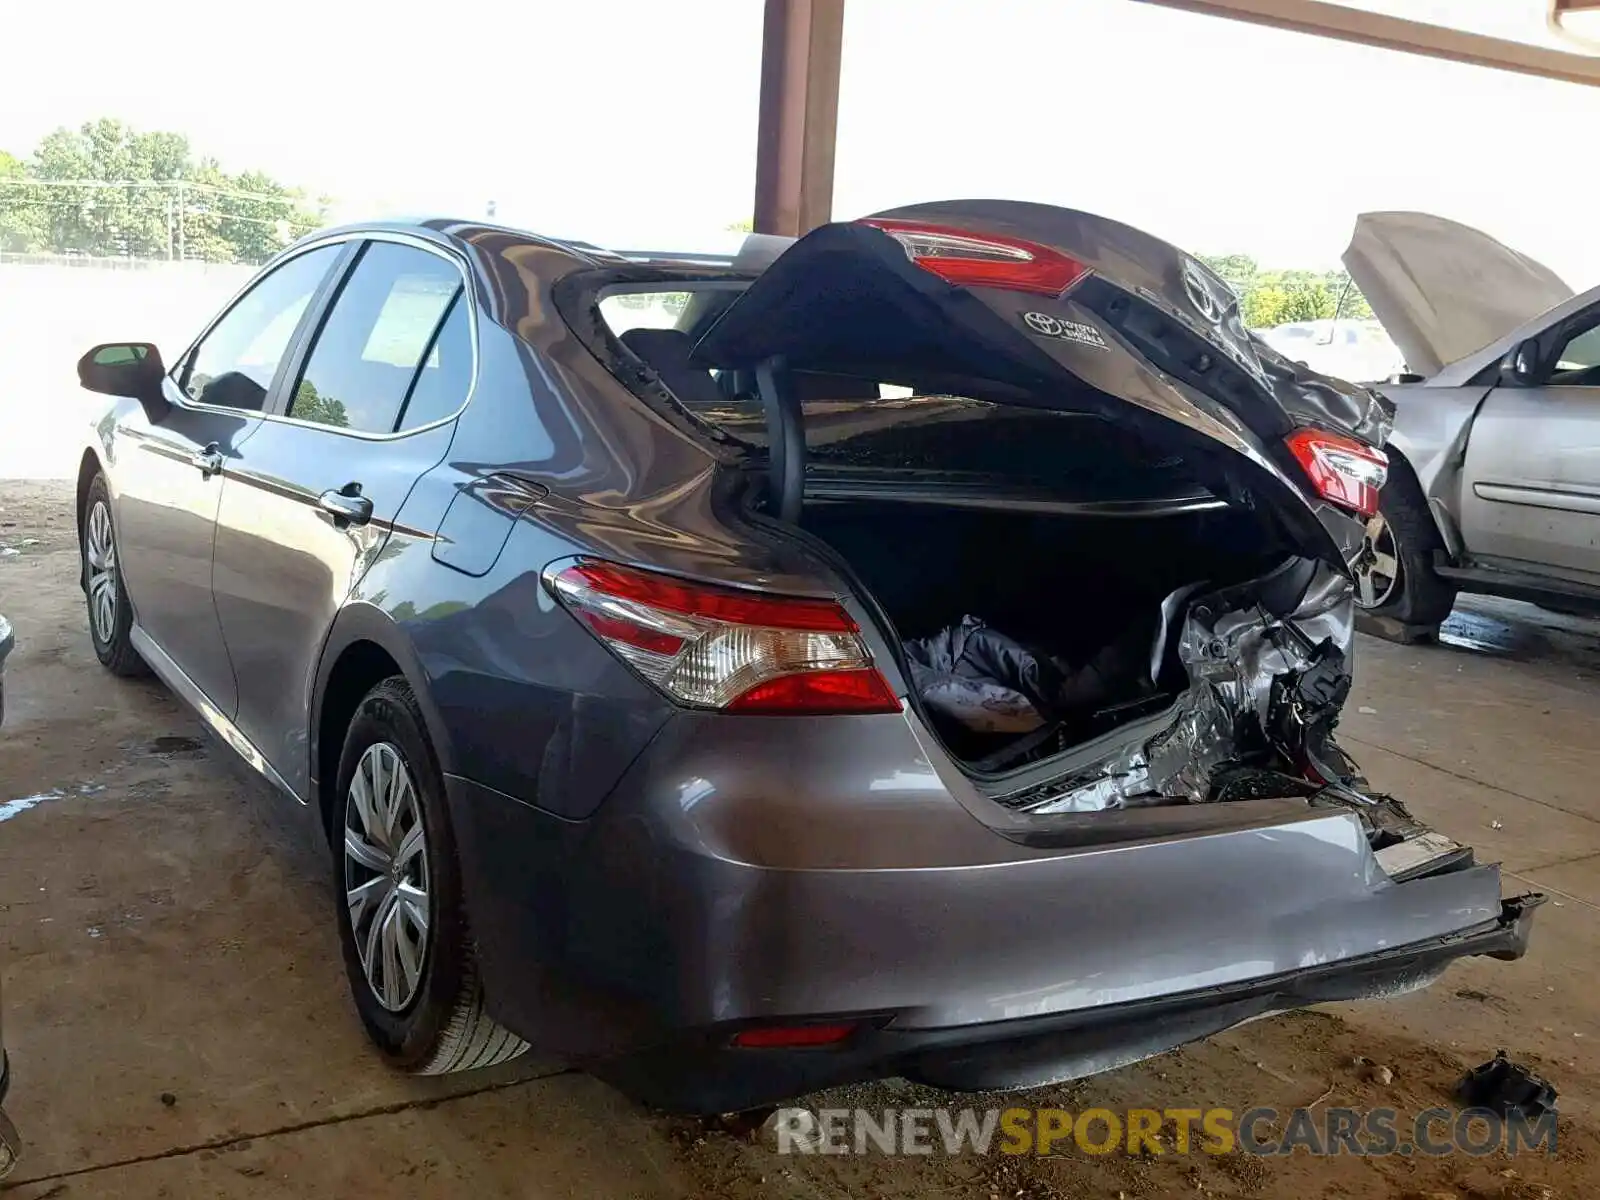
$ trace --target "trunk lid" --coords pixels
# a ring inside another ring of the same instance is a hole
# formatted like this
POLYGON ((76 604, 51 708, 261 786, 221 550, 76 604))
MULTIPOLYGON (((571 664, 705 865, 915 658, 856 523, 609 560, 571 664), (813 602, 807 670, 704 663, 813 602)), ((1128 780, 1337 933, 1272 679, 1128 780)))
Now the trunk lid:
POLYGON ((1431 214, 1408 212, 1377 212, 1360 214, 1342 261, 1385 329, 1403 353, 1410 371, 1426 376, 1492 342, 1574 295, 1573 290, 1547 267, 1471 227, 1431 214))
POLYGON ((826 224, 798 241, 777 259, 700 339, 695 356, 716 366, 749 366, 779 356, 822 370, 868 374, 915 360, 927 376, 978 377, 1015 389, 1015 404, 1091 412, 1127 423, 1131 407, 1197 430, 1252 457, 1273 458, 1283 436, 1298 426, 1317 425, 1380 446, 1386 437, 1393 410, 1373 391, 1322 376, 1283 357, 1246 333, 1232 290, 1199 261, 1157 238, 1107 218, 1053 206, 1000 200, 961 200, 889 210, 858 222, 826 224), (1085 270, 1057 294, 1000 286, 954 284, 915 263, 896 237, 869 223, 876 221, 1018 240, 1062 255, 1085 270))

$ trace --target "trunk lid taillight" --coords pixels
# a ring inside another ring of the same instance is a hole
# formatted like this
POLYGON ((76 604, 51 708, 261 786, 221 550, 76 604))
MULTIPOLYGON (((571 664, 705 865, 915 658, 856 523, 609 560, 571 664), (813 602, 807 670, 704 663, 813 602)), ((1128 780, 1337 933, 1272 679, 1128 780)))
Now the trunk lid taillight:
POLYGON ((595 559, 584 559, 547 569, 544 580, 551 591, 584 626, 647 681, 680 704, 731 712, 781 714, 891 713, 901 711, 900 700, 875 666, 855 621, 837 601, 786 596, 715 586, 595 559))
POLYGON ((1333 504, 1367 518, 1378 513, 1380 493, 1387 477, 1387 458, 1383 451, 1350 437, 1318 428, 1307 427, 1296 430, 1286 438, 1287 446, 1305 471, 1318 495, 1333 504))
POLYGON ((1059 296, 1088 272, 1089 267, 1049 246, 1003 235, 980 233, 925 222, 866 217, 858 223, 881 230, 900 243, 909 258, 917 266, 953 284, 1059 296))

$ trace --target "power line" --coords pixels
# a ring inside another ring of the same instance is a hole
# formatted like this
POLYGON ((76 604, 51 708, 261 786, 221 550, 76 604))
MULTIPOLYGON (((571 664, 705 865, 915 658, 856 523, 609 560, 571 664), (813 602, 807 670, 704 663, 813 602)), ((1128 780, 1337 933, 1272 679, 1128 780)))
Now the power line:
POLYGON ((49 244, 60 250, 74 243, 99 247, 101 253, 127 255, 132 248, 164 240, 167 260, 186 260, 196 239, 221 238, 236 256, 254 258, 266 249, 249 241, 239 242, 243 226, 271 229, 277 234, 268 240, 282 246, 316 223, 301 193, 263 193, 185 179, 153 180, 53 180, 0 178, 0 220, 12 216, 8 242, 49 244), (246 214, 229 210, 248 203, 268 215, 246 214))
POLYGON ((46 180, 23 177, 0 179, 0 186, 71 187, 102 189, 169 189, 180 193, 191 190, 246 199, 294 204, 305 197, 292 193, 265 193, 240 190, 192 180, 110 181, 86 180, 46 180))

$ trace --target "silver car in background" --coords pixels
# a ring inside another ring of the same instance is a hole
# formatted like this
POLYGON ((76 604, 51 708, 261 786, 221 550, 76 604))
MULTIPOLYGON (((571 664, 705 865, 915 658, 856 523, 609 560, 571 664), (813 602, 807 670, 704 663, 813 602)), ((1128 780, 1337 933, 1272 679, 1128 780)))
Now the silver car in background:
POLYGON ((1600 611, 1600 287, 1578 295, 1548 268, 1471 228, 1425 213, 1362 214, 1343 260, 1406 359, 1410 373, 1380 387, 1397 408, 1380 511, 1369 523, 1357 568, 1358 604, 1379 621, 1373 631, 1408 637, 1427 634, 1449 614, 1458 591, 1508 596, 1567 613, 1600 611))

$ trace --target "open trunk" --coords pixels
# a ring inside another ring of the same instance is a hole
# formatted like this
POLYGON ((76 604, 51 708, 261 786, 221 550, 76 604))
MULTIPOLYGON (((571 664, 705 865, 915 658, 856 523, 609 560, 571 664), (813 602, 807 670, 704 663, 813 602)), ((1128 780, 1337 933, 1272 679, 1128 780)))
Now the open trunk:
MULTIPOLYGON (((1372 792, 1332 738, 1348 690, 1353 586, 1346 563, 1379 499, 1390 410, 1374 393, 1303 372, 1253 349, 1225 286, 1182 253, 1110 221, 1035 206, 966 201, 819 230, 800 240, 724 306, 663 330, 633 329, 594 349, 662 420, 717 453, 717 515, 782 571, 739 569, 744 596, 717 589, 703 610, 746 614, 689 625, 703 608, 653 607, 651 597, 736 582, 709 553, 685 583, 603 585, 607 564, 582 568, 596 583, 591 611, 619 622, 617 653, 676 679, 727 678, 765 654, 817 722, 790 725, 703 721, 721 759, 749 733, 768 729, 796 764, 812 753, 805 729, 896 743, 893 759, 840 757, 871 790, 929 790, 964 832, 972 819, 1002 842, 1028 847, 1031 878, 1054 852, 1107 878, 1087 890, 1156 914, 1127 922, 1140 991, 1118 991, 1123 961, 1089 971, 1093 1005, 1216 979, 1211 963, 1174 975, 1196 940, 1148 903, 1153 876, 1200 894, 1277 873, 1281 891, 1247 887, 1252 927, 1218 952, 1227 970, 1270 971, 1255 949, 1270 940, 1297 965, 1346 959, 1366 940, 1390 950, 1418 940, 1405 923, 1440 915, 1447 928, 1484 924, 1431 880, 1398 896, 1390 884, 1465 869, 1473 852, 1413 821, 1400 802, 1372 792), (1362 892, 1362 905, 1324 903, 1305 881, 1325 876, 1362 892), (1361 915, 1372 896, 1395 908, 1375 923, 1361 915), (600 611, 607 595, 644 611, 600 611), (800 614, 761 624, 775 603, 800 614)), ((1060 979, 1033 973, 1054 950, 1020 952, 1030 982, 1004 996, 1007 1017, 1032 1009, 1015 998, 1062 995, 1060 979)), ((961 850, 951 895, 997 897, 987 855, 961 850)), ((894 812, 893 840, 917 844, 915 807, 875 795, 850 816, 894 812)), ((693 722, 739 702, 683 687, 693 722)), ((1524 929, 1530 900, 1503 907, 1497 928, 1524 929)), ((1480 912, 1492 910, 1499 881, 1484 871, 1480 912)), ((806 834, 760 823, 774 843, 809 838, 806 834)), ((849 873, 784 870, 785 905, 795 878, 849 873)), ((1055 961, 1085 962, 1076 944, 1055 961)))
POLYGON ((1350 686, 1351 584, 1344 572, 1274 542, 1260 514, 1234 505, 1142 516, 970 509, 879 498, 808 504, 800 524, 844 559, 898 645, 914 706, 954 760, 992 801, 1029 818, 1151 805, 1296 797, 1358 811, 1380 864, 1396 881, 1469 865, 1472 850, 1416 822, 1398 800, 1373 793, 1333 737, 1350 686))
POLYGON ((1278 795, 1339 782, 1348 773, 1329 736, 1347 690, 1352 587, 1345 563, 1377 502, 1390 409, 1375 393, 1294 369, 1250 341, 1227 287, 1187 255, 1123 225, 1065 210, 1000 202, 955 202, 824 227, 798 241, 726 303, 670 330, 626 330, 621 346, 672 393, 671 420, 690 415, 760 479, 750 497, 766 517, 803 530, 842 558, 894 646, 911 704, 961 768, 1002 805, 1028 812, 1080 811, 1136 803, 1211 799, 1252 770, 1274 776, 1259 785, 1278 795))
POLYGON ((1263 539, 1256 515, 1230 508, 1142 517, 1108 517, 1077 513, 982 511, 865 499, 806 506, 801 526, 839 552, 872 595, 902 641, 928 721, 954 756, 978 775, 995 775, 1087 742, 1127 722, 1166 709, 1190 683, 1173 653, 1185 606, 1168 598, 1240 583, 1267 574, 1286 558, 1282 549, 1263 539), (966 653, 955 658, 952 633, 966 653))
POLYGON ((991 798, 1008 808, 1040 815, 1141 805, 1304 795, 1330 788, 1366 806, 1359 775, 1332 738, 1350 686, 1351 585, 1344 572, 1275 541, 1261 513, 1229 505, 1143 516, 973 509, 879 498, 808 504, 799 523, 845 561, 898 647, 912 705, 955 761, 991 798))

